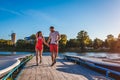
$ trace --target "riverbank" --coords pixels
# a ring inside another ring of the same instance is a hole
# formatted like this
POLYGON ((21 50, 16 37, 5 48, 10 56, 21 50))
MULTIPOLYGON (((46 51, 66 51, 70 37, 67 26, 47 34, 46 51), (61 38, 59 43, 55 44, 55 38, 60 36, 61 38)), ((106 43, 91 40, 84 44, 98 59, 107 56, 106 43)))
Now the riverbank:
MULTIPOLYGON (((79 48, 65 48, 63 49, 59 49, 59 52, 75 52, 79 53, 84 52, 107 52, 112 53, 110 52, 115 53, 120 53, 119 49, 118 51, 115 51, 107 49, 92 49, 82 50, 79 48)), ((0 49, 0 51, 5 52, 35 52, 35 50, 33 49, 18 49, 13 48, 9 49, 0 49)), ((45 51, 43 52, 50 52, 48 48, 43 50, 45 51)))

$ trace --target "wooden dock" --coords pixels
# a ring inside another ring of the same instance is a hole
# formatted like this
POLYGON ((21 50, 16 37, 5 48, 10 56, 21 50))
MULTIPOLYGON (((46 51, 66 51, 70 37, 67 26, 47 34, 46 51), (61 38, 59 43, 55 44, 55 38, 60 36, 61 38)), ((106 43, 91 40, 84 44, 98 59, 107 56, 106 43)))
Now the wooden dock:
POLYGON ((17 79, 18 80, 111 80, 106 78, 104 78, 106 77, 98 73, 84 67, 80 65, 75 64, 67 61, 60 58, 57 59, 57 61, 56 65, 52 67, 50 66, 51 64, 51 57, 49 56, 43 56, 43 60, 42 64, 41 64, 38 66, 35 65, 35 57, 27 63, 22 71, 19 75, 17 79))

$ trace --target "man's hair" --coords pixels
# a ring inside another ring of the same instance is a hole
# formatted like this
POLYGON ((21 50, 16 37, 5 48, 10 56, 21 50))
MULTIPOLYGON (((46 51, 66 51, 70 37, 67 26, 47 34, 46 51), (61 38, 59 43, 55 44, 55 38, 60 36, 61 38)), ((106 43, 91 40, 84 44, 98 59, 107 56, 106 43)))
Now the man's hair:
POLYGON ((54 29, 54 26, 50 26, 50 29, 54 29))

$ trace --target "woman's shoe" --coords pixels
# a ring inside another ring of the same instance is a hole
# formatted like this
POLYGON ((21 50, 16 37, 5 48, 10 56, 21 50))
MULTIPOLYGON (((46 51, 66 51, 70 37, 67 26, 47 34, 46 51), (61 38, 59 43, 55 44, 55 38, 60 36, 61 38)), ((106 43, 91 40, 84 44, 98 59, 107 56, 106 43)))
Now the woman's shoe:
POLYGON ((39 63, 40 63, 41 65, 42 61, 41 59, 39 63))

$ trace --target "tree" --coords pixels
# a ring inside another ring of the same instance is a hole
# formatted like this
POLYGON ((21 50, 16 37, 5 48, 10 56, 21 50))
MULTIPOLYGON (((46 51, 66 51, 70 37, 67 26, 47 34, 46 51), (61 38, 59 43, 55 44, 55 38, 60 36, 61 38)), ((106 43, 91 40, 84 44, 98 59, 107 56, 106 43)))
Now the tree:
POLYGON ((94 39, 93 43, 93 47, 96 49, 97 49, 103 46, 103 41, 101 39, 95 38, 97 39, 94 39))
POLYGON ((71 40, 67 41, 67 45, 65 45, 69 48, 77 48, 81 45, 78 44, 80 44, 78 40, 76 39, 69 39, 71 40))
POLYGON ((113 35, 111 34, 109 35, 107 35, 107 37, 106 42, 108 47, 111 48, 112 48, 115 41, 115 39, 113 35))
POLYGON ((16 44, 17 48, 26 48, 26 46, 25 46, 27 42, 24 40, 22 39, 18 39, 20 40, 17 40, 16 44))
POLYGON ((36 35, 34 34, 33 33, 30 37, 30 39, 35 40, 36 39, 36 35))
POLYGON ((19 50, 20 49, 24 50, 27 49, 34 50, 35 46, 36 45, 32 44, 29 42, 25 40, 21 39, 19 39, 18 41, 17 39, 16 46, 19 50))
POLYGON ((10 40, 8 40, 0 39, 0 47, 11 47, 12 45, 12 41, 10 40))
POLYGON ((117 39, 113 41, 115 42, 112 43, 112 45, 110 50, 116 52, 120 52, 120 34, 119 34, 117 39))
POLYGON ((92 47, 92 43, 93 43, 91 39, 88 37, 87 38, 84 42, 85 46, 88 47, 92 47))
POLYGON ((85 50, 85 47, 90 44, 91 40, 89 37, 88 33, 85 31, 83 30, 79 32, 77 36, 77 40, 78 40, 80 44, 81 50, 85 50))
POLYGON ((64 33, 63 35, 62 33, 60 43, 60 48, 65 48, 67 41, 67 37, 64 33))

